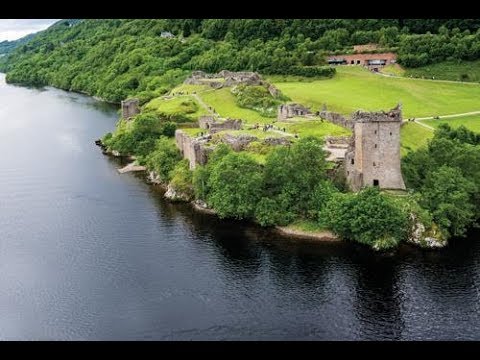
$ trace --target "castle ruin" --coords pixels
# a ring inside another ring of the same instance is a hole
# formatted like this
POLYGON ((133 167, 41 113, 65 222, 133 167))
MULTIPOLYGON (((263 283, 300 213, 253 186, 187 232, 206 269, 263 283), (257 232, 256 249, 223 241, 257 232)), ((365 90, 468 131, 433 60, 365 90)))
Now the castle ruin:
POLYGON ((353 136, 345 156, 345 168, 347 181, 353 191, 357 191, 366 186, 377 186, 383 189, 406 189, 401 172, 400 159, 400 128, 402 123, 401 106, 399 105, 388 112, 368 112, 358 111, 353 113, 351 121, 354 122, 353 136))
POLYGON ((139 99, 133 98, 132 99, 128 99, 124 101, 121 101, 122 115, 123 119, 128 119, 140 113, 139 103, 139 99))
POLYGON ((230 119, 230 118, 219 120, 216 119, 212 116, 206 116, 202 116, 198 118, 199 127, 203 129, 207 129, 212 134, 225 130, 240 130, 242 127, 242 119, 230 119))
POLYGON ((265 83, 259 74, 255 72, 234 72, 226 70, 223 70, 218 73, 213 74, 209 74, 203 71, 196 70, 192 72, 191 76, 184 81, 185 84, 198 85, 207 85, 213 88, 218 89, 218 88, 234 86, 239 84, 254 85, 264 85, 265 83))
POLYGON ((289 118, 300 116, 303 116, 312 114, 312 112, 306 107, 300 104, 292 103, 290 104, 283 104, 278 107, 277 114, 277 118, 279 121, 288 119, 289 118))

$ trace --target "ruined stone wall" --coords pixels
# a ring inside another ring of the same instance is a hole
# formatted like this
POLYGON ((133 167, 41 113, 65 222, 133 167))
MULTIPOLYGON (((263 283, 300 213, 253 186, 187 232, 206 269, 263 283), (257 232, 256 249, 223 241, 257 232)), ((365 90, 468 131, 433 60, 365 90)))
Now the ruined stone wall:
POLYGON ((139 99, 128 99, 130 100, 121 101, 122 115, 123 119, 127 119, 140 113, 139 103, 139 99))
POLYGON ((341 114, 329 111, 320 111, 319 115, 324 119, 337 125, 353 130, 354 126, 354 122, 346 118, 342 115, 341 114))
POLYGON ((198 120, 199 127, 203 129, 209 129, 211 124, 213 124, 215 121, 214 117, 206 115, 207 116, 200 116, 198 120))
POLYGON ((299 116, 303 116, 311 114, 311 113, 310 109, 300 104, 283 104, 278 107, 277 114, 277 119, 279 120, 283 120, 294 117, 299 116))
POLYGON ((238 119, 228 119, 222 122, 216 122, 210 123, 208 128, 209 132, 213 134, 220 131, 227 130, 241 130, 242 126, 242 120, 238 119))
POLYGON ((218 73, 214 74, 208 74, 202 71, 194 71, 191 76, 184 81, 185 84, 202 85, 208 85, 215 88, 219 88, 225 86, 231 86, 239 84, 256 85, 263 85, 264 83, 259 74, 255 72, 232 72, 227 70, 223 70, 218 73), (211 79, 218 79, 219 81, 211 81, 211 79), (219 80, 223 78, 223 82, 219 80))
POLYGON ((208 146, 208 139, 196 138, 191 137, 185 133, 181 130, 176 130, 175 135, 176 146, 180 151, 183 157, 184 158, 189 160, 189 166, 191 170, 195 168, 196 164, 205 165, 208 160, 208 156, 213 149, 212 147, 208 146))

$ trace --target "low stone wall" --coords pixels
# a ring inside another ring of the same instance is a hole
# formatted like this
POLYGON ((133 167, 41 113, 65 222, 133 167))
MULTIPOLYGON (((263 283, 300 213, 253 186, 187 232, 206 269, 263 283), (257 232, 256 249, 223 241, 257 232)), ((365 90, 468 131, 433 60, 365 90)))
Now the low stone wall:
POLYGON ((228 119, 222 122, 217 122, 211 123, 209 129, 212 134, 220 131, 227 130, 241 130, 242 126, 242 120, 238 119, 228 119))
POLYGON ((308 108, 300 104, 292 103, 290 104, 283 104, 278 107, 277 112, 277 120, 285 120, 289 118, 300 116, 303 116, 312 114, 311 110, 308 108))
POLYGON ((198 121, 200 128, 208 130, 212 134, 220 131, 227 130, 241 130, 242 126, 242 119, 227 119, 223 121, 218 121, 212 116, 201 116, 198 121))
POLYGON ((350 120, 346 118, 342 115, 341 114, 329 111, 320 111, 319 114, 320 117, 335 124, 349 129, 352 130, 354 129, 354 121, 350 120))

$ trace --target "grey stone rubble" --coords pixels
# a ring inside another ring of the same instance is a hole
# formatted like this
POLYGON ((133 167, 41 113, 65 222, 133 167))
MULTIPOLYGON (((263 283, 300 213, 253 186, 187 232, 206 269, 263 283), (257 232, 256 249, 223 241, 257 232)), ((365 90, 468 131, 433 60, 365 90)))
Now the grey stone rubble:
POLYGON ((207 85, 213 88, 217 88, 226 87, 232 86, 240 84, 255 85, 262 85, 266 84, 258 73, 254 72, 234 72, 226 70, 223 70, 218 73, 211 74, 201 71, 194 71, 191 76, 184 81, 185 84, 200 85, 207 85))

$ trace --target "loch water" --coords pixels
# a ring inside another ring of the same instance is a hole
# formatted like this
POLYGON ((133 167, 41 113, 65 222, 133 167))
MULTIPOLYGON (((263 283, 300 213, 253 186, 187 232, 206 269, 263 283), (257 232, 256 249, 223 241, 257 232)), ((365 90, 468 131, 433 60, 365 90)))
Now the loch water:
POLYGON ((114 128, 118 117, 117 108, 82 95, 51 88, 34 89, 6 84, 2 73, 0 82, 0 340, 275 340, 431 340, 480 339, 480 235, 472 232, 468 238, 453 241, 446 249, 430 251, 404 246, 394 253, 378 254, 352 243, 310 243, 281 238, 248 223, 220 220, 213 216, 196 212, 188 205, 171 204, 163 200, 161 192, 146 183, 141 174, 118 174, 119 162, 102 154, 93 141, 114 128))

